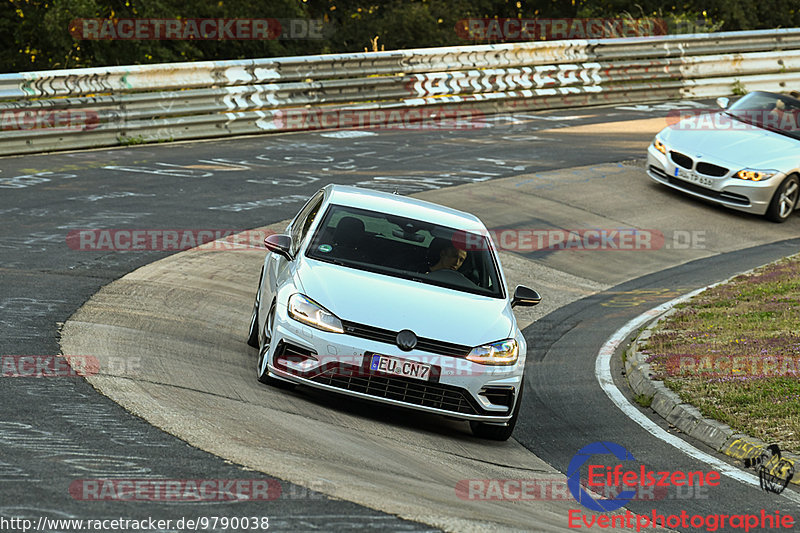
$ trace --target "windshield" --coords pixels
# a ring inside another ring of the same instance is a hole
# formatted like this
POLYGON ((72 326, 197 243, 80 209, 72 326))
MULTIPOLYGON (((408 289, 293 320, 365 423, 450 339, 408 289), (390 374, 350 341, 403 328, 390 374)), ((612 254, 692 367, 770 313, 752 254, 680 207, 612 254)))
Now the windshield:
POLYGON ((792 97, 760 91, 756 91, 740 99, 728 109, 727 114, 743 122, 786 135, 800 140, 800 101, 792 97))
POLYGON ((485 236, 431 223, 383 213, 331 204, 317 229, 306 253, 306 257, 343 266, 496 298, 504 298, 496 263, 485 236))

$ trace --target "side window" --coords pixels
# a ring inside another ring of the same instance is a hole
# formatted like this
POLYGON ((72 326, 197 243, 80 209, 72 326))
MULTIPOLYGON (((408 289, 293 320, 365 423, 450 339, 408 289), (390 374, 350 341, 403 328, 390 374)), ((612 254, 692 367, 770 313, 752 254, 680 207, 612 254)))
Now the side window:
POLYGON ((296 254, 302 242, 306 236, 318 213, 324 197, 321 192, 318 196, 313 197, 300 213, 297 218, 292 224, 291 235, 293 243, 291 253, 296 254))

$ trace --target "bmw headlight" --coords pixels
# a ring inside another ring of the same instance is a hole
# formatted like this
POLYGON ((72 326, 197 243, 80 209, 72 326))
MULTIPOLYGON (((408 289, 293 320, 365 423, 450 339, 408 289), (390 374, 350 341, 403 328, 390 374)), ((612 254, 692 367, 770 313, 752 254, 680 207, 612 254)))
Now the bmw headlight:
POLYGON ((663 154, 666 155, 667 151, 667 149, 664 143, 662 142, 656 137, 653 141, 653 145, 656 149, 657 150, 663 154))
POLYGON ((517 362, 519 351, 518 344, 514 338, 505 340, 473 348, 465 359, 478 363, 486 365, 511 365, 517 362))
POLYGON ((339 318, 332 313, 309 298, 299 293, 295 293, 289 298, 288 305, 289 316, 298 321, 324 331, 339 333, 344 333, 343 326, 339 318))
POLYGON ((779 172, 775 170, 743 169, 736 173, 735 177, 745 180, 759 181, 763 181, 769 179, 779 172))

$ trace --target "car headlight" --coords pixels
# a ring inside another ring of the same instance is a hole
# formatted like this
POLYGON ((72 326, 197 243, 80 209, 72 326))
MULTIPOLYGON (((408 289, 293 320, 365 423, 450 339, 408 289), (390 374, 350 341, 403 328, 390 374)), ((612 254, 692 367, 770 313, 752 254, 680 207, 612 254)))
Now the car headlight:
POLYGON ((332 313, 309 298, 299 293, 295 293, 289 298, 288 307, 289 316, 298 321, 324 331, 339 333, 343 333, 344 331, 341 320, 332 313))
POLYGON ((759 181, 763 181, 769 179, 779 172, 774 170, 743 169, 736 173, 735 177, 745 180, 759 181))
POLYGON ((511 365, 517 362, 519 351, 518 344, 514 338, 505 340, 473 348, 465 359, 478 363, 488 365, 511 365))
POLYGON ((665 155, 666 155, 667 151, 667 149, 664 143, 659 140, 658 138, 654 138, 653 142, 653 146, 660 152, 665 155))

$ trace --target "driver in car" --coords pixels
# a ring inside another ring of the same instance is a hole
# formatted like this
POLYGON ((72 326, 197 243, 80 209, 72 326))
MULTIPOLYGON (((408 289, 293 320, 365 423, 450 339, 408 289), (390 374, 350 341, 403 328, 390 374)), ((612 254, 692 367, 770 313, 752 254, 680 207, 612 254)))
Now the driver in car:
POLYGON ((458 248, 451 244, 442 249, 439 254, 439 261, 430 267, 430 272, 446 269, 457 270, 460 268, 467 256, 467 251, 458 248))

